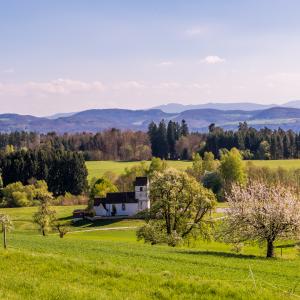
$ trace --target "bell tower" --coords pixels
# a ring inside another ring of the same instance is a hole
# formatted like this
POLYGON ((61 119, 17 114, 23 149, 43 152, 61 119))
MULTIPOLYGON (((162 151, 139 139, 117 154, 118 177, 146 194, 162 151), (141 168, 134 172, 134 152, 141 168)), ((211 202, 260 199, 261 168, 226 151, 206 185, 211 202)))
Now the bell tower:
POLYGON ((135 186, 135 199, 138 200, 138 211, 141 211, 146 209, 150 209, 149 186, 149 182, 147 177, 136 177, 135 186))

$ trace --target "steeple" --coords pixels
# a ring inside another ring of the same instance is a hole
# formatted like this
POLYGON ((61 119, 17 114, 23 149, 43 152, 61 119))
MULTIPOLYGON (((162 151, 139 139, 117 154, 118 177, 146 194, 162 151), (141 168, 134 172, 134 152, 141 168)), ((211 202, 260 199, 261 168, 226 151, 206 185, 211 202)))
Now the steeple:
POLYGON ((141 211, 146 209, 150 209, 149 189, 149 181, 147 177, 136 177, 135 186, 135 199, 138 200, 138 210, 141 211))

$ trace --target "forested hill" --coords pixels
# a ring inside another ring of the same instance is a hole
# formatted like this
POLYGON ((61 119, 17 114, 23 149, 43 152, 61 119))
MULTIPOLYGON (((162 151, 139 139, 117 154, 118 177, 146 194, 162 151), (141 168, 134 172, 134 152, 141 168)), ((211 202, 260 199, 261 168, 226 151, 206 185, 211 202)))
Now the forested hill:
POLYGON ((251 126, 258 129, 265 127, 272 129, 276 129, 279 127, 286 130, 291 129, 295 131, 300 131, 300 109, 283 107, 273 107, 268 109, 251 111, 237 110, 199 109, 188 110, 178 113, 166 113, 159 109, 141 110, 109 109, 97 109, 80 112, 72 115, 54 119, 20 115, 14 114, 4 114, 0 115, 0 132, 25 131, 34 131, 42 133, 51 132, 63 133, 67 132, 71 133, 78 132, 96 132, 111 128, 139 130, 146 131, 151 121, 158 122, 163 119, 176 121, 186 120, 192 131, 198 131, 202 132, 207 131, 209 124, 213 123, 225 129, 237 129, 238 123, 246 121, 251 126))

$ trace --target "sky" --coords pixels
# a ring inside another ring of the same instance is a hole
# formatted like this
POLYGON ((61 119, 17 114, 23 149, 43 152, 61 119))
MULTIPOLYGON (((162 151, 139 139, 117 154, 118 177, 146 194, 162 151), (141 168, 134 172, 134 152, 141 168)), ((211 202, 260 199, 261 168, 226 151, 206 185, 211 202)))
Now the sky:
POLYGON ((183 1, 153 0, 149 1, 83 0, 0 0, 0 113, 15 113, 45 116, 65 112, 73 112, 94 108, 117 108, 142 109, 172 102, 187 104, 198 104, 210 102, 254 102, 264 104, 279 104, 300 98, 300 0, 187 0, 183 1))

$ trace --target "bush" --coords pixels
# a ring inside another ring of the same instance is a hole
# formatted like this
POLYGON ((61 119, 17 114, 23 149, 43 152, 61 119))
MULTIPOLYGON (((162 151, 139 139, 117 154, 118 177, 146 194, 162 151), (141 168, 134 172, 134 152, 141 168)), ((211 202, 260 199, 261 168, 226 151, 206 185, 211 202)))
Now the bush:
POLYGON ((32 206, 39 205, 41 199, 46 195, 52 198, 52 194, 48 191, 48 187, 45 181, 36 181, 34 184, 24 185, 20 182, 13 183, 6 186, 2 191, 1 207, 17 207, 32 206))
POLYGON ((216 195, 218 199, 220 199, 222 194, 222 179, 219 172, 205 172, 205 173, 202 179, 203 186, 208 189, 212 190, 215 195, 216 195))
POLYGON ((71 193, 67 193, 63 196, 60 196, 55 199, 52 200, 52 204, 55 205, 59 206, 78 205, 87 205, 88 203, 88 197, 85 195, 72 195, 71 193))

